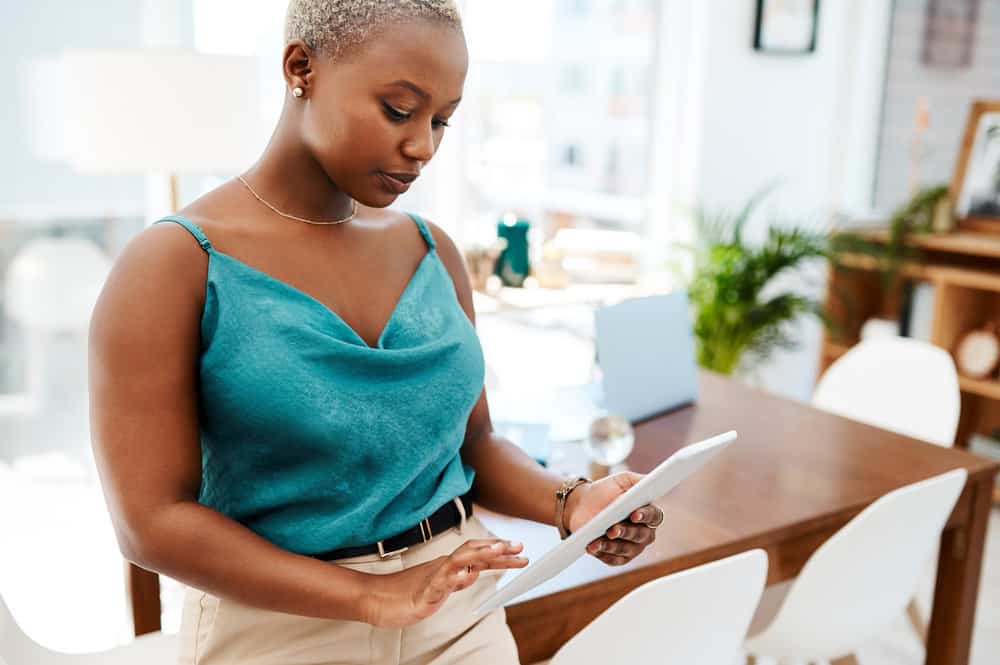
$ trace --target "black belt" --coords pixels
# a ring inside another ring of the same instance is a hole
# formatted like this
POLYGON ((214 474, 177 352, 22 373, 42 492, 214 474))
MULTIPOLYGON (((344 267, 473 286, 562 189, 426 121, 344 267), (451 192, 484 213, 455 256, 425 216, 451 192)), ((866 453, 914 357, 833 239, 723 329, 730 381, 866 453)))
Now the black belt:
MULTIPOLYGON (((421 521, 415 526, 399 534, 373 544, 331 550, 309 555, 320 560, 332 560, 378 553, 382 559, 401 552, 412 546, 429 541, 436 535, 442 533, 460 523, 461 516, 454 501, 449 501, 427 518, 421 521)), ((466 518, 472 517, 472 491, 459 498, 465 509, 466 518)))

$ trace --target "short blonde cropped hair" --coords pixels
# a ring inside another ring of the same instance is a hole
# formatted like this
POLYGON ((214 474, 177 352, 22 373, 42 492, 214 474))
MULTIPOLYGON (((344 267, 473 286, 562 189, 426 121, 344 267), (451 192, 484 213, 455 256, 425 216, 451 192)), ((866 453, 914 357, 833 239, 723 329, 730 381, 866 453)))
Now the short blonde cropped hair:
POLYGON ((389 23, 418 20, 432 20, 457 29, 461 29, 461 19, 454 0, 290 0, 287 10, 285 25, 285 42, 300 38, 313 50, 328 56, 336 58, 349 49, 362 43, 375 31, 389 23))

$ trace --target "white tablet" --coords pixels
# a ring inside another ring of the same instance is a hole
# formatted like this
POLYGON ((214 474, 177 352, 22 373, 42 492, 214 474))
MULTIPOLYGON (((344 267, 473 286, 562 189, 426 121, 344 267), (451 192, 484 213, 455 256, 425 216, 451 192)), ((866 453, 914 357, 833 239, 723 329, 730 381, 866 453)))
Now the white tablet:
POLYGON ((475 610, 475 615, 483 615, 501 606, 553 577, 567 568, 586 552, 587 545, 604 534, 611 526, 625 519, 636 509, 660 498, 718 454, 738 437, 735 431, 731 431, 682 448, 660 464, 640 481, 567 538, 500 587, 475 610))

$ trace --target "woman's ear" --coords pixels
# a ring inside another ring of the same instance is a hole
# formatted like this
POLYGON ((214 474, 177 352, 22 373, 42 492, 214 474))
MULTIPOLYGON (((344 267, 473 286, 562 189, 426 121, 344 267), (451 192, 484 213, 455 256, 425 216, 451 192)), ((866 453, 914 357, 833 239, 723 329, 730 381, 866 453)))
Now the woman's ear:
POLYGON ((303 89, 304 94, 308 92, 312 77, 313 71, 312 65, 314 56, 313 52, 302 39, 294 39, 287 44, 284 51, 283 66, 283 74, 289 88, 293 90, 297 88, 303 89))

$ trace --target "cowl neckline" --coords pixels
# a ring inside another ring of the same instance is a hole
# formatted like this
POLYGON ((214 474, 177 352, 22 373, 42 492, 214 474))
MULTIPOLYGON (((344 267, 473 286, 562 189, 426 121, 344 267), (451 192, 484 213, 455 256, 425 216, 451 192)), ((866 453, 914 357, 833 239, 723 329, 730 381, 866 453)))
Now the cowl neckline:
POLYGON ((416 290, 416 284, 421 280, 426 268, 436 256, 435 248, 429 246, 396 301, 373 346, 368 343, 354 328, 335 311, 314 296, 292 285, 233 256, 220 251, 213 247, 206 247, 211 258, 218 258, 230 265, 237 267, 252 276, 291 294, 309 305, 322 311, 325 315, 332 319, 352 338, 351 342, 359 345, 368 350, 385 350, 383 343, 402 306, 416 290))

